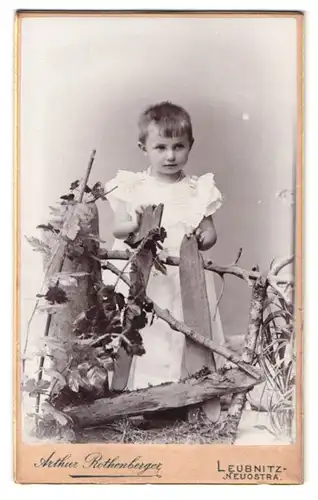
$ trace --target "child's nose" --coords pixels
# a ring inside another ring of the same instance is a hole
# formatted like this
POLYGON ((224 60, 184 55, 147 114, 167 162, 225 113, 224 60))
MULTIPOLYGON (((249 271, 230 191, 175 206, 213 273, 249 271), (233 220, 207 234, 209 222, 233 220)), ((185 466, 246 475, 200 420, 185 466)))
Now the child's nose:
POLYGON ((169 150, 168 148, 167 153, 167 159, 171 160, 175 159, 175 151, 172 149, 169 150))

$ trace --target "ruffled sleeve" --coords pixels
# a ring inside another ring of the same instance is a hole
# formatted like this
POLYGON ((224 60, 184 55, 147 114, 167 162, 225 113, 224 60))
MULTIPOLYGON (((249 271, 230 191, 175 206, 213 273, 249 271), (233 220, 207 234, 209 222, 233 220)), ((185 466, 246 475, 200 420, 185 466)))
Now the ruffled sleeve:
POLYGON ((202 211, 203 216, 207 217, 214 214, 222 205, 223 197, 221 193, 217 187, 214 180, 214 174, 210 173, 207 173, 198 178, 197 183, 197 188, 199 199, 201 203, 202 211))
POLYGON ((130 212, 138 197, 136 195, 136 190, 137 188, 143 180, 144 176, 142 172, 133 173, 129 171, 119 170, 115 178, 106 183, 105 188, 106 194, 108 191, 107 198, 113 211, 116 212, 118 209, 119 204, 124 203, 128 211, 130 212))

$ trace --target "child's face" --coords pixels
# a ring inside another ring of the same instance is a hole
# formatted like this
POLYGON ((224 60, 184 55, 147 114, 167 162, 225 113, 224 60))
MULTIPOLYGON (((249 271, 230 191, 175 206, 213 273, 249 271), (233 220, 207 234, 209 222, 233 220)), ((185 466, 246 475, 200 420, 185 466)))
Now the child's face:
POLYGON ((169 175, 173 175, 182 170, 188 160, 188 156, 192 146, 190 142, 187 134, 177 137, 165 137, 160 134, 160 128, 153 124, 149 124, 147 138, 144 144, 139 144, 140 147, 148 157, 152 168, 158 173, 169 175))

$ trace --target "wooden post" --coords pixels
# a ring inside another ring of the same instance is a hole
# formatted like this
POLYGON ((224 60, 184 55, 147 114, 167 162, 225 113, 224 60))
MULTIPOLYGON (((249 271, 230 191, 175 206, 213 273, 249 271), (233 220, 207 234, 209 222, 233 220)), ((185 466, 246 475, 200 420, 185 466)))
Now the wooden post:
MULTIPOLYGON (((67 240, 61 238, 59 246, 50 266, 47 275, 48 278, 55 276, 57 272, 68 273, 84 272, 88 274, 79 278, 77 286, 64 286, 57 280, 58 286, 65 290, 69 302, 56 314, 48 315, 49 327, 48 336, 64 340, 75 338, 73 330, 73 325, 74 321, 78 315, 97 303, 98 299, 97 292, 93 285, 101 280, 101 267, 98 261, 89 256, 73 257, 68 252, 68 244, 67 240)), ((81 238, 86 252, 92 252, 97 256, 99 249, 99 243, 92 238, 99 236, 99 225, 97 205, 93 203, 82 207, 86 214, 82 218, 80 231, 77 237, 81 238)), ((54 360, 55 365, 54 368, 61 373, 66 368, 68 361, 68 357, 61 352, 59 358, 54 360)), ((51 246, 53 253, 53 239, 47 239, 47 243, 51 246)), ((79 205, 67 207, 71 210, 81 208, 79 205)), ((55 384, 55 391, 58 391, 58 384, 55 384)), ((56 238, 54 238, 54 244, 56 244, 56 238)), ((76 245, 76 238, 74 242, 76 245)))
MULTIPOLYGON (((181 244, 180 253, 180 262, 179 271, 184 322, 188 326, 194 329, 200 334, 212 340, 213 338, 212 332, 210 311, 206 286, 204 264, 195 236, 189 237, 185 236, 181 244)), ((212 352, 186 338, 182 364, 182 377, 190 376, 201 369, 205 366, 212 371, 216 370, 215 360, 212 352)), ((214 399, 202 407, 202 408, 210 420, 214 422, 217 421, 220 415, 221 408, 219 399, 214 399)), ((196 418, 197 409, 193 408, 188 411, 188 417, 190 421, 196 418)))
MULTIPOLYGON (((134 296, 138 296, 141 301, 146 293, 146 289, 153 263, 153 255, 151 251, 147 249, 141 249, 134 259, 133 267, 135 271, 130 273, 130 294, 133 300, 134 296)), ((163 212, 163 204, 156 206, 148 206, 143 213, 140 226, 138 233, 129 236, 126 242, 134 247, 139 244, 148 234, 150 230, 160 226, 163 212)), ((111 388, 114 391, 122 391, 126 388, 129 378, 133 357, 127 354, 124 348, 120 348, 119 353, 119 357, 115 364, 115 368, 112 381, 111 388)))
MULTIPOLYGON (((184 334, 188 338, 195 343, 200 345, 212 352, 218 354, 237 366, 244 372, 252 376, 253 378, 258 379, 262 378, 262 374, 260 370, 246 363, 242 362, 241 357, 225 346, 218 345, 216 342, 204 336, 199 334, 193 329, 189 327, 184 323, 174 318, 167 309, 162 309, 153 301, 153 309, 156 316, 166 322, 173 330, 177 330, 184 334)), ((120 277, 129 287, 130 281, 128 277, 122 274, 122 271, 118 269, 112 264, 108 262, 106 266, 109 270, 120 277)))
MULTIPOLYGON (((93 284, 101 281, 101 266, 97 261, 89 256, 73 257, 66 255, 61 270, 62 273, 85 272, 89 274, 78 279, 78 286, 65 288, 69 301, 69 305, 61 312, 54 315, 51 326, 50 335, 63 339, 73 337, 73 323, 78 314, 95 304, 97 299, 97 293, 93 284)), ((81 231, 79 236, 85 241, 84 245, 87 252, 92 251, 97 254, 99 245, 98 242, 90 238, 90 235, 99 238, 99 228, 98 211, 95 204, 86 205, 87 219, 81 226, 81 231)), ((58 271, 57 267, 60 263, 56 260, 53 264, 48 275, 53 275, 58 271)))
MULTIPOLYGON (((261 275, 256 281, 253 287, 252 294, 249 316, 249 323, 247 332, 245 338, 245 344, 242 356, 242 361, 251 364, 255 353, 256 344, 258 338, 263 316, 263 306, 266 295, 267 281, 267 276, 261 275)), ((234 442, 237 434, 237 430, 245 404, 248 390, 245 390, 240 393, 234 395, 230 404, 227 415, 222 426, 223 428, 229 436, 232 444, 234 442)))

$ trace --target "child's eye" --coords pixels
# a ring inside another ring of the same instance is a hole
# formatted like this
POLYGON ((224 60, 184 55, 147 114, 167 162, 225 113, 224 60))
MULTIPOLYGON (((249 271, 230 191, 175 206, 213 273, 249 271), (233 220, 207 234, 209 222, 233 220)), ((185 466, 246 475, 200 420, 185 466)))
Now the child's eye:
POLYGON ((184 147, 184 145, 182 144, 177 144, 176 147, 176 149, 183 149, 184 147))
POLYGON ((164 145, 158 145, 154 148, 161 151, 162 151, 166 148, 165 147, 164 145))

